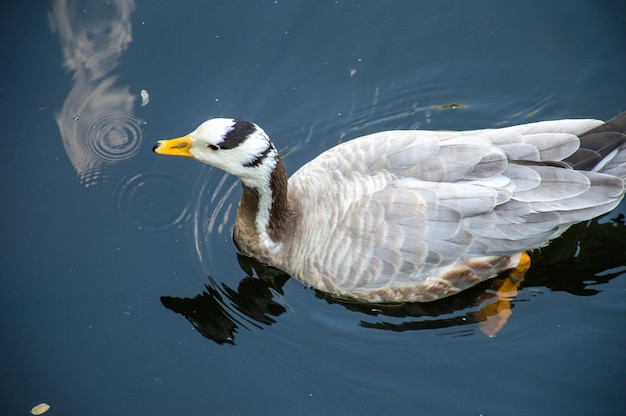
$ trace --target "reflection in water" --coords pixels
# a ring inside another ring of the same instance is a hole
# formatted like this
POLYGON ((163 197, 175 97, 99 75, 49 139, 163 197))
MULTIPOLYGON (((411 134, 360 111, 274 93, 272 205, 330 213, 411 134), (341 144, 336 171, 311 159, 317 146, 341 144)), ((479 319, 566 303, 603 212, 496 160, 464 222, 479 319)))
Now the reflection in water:
MULTIPOLYGON (((602 216, 585 224, 576 225, 549 246, 533 254, 533 264, 523 280, 514 281, 505 276, 485 282, 454 296, 429 303, 415 303, 391 305, 365 304, 336 299, 319 292, 317 296, 331 303, 341 305, 364 316, 359 319, 359 325, 368 328, 400 332, 413 330, 451 328, 478 324, 480 330, 491 337, 498 332, 512 313, 519 284, 523 287, 547 287, 553 290, 561 290, 580 295, 592 295, 599 292, 593 286, 604 283, 626 272, 626 221, 622 213, 602 216)), ((261 264, 252 259, 238 255, 240 265, 246 274, 236 291, 224 284, 219 284, 209 277, 210 282, 202 293, 193 298, 161 297, 165 307, 185 317, 203 336, 220 344, 234 342, 234 336, 240 326, 245 328, 269 326, 275 322, 274 318, 287 311, 275 294, 282 294, 282 287, 290 276, 278 270, 261 264)), ((475 332, 471 327, 466 330, 454 331, 458 335, 470 335, 475 332)))
POLYGON ((545 286, 554 291, 564 291, 581 296, 590 296, 601 292, 596 286, 604 284, 626 272, 626 219, 623 208, 620 213, 614 214, 609 213, 586 224, 579 224, 568 231, 566 236, 556 241, 547 248, 537 252, 535 256, 537 267, 531 267, 533 282, 535 286, 545 286))
POLYGON ((84 186, 94 185, 106 178, 105 166, 130 158, 137 153, 142 138, 141 121, 131 112, 136 97, 126 87, 115 85, 116 77, 110 73, 118 64, 118 59, 132 41, 130 17, 134 7, 134 0, 114 0, 105 2, 93 0, 55 0, 49 18, 52 29, 58 33, 63 47, 64 64, 73 74, 73 86, 56 118, 65 149, 84 186))
POLYGON ((253 259, 238 254, 239 264, 248 276, 241 280, 236 291, 224 284, 219 285, 209 276, 210 284, 205 285, 205 291, 193 298, 181 298, 165 296, 160 298, 165 307, 185 317, 203 336, 214 341, 219 344, 228 343, 234 344, 234 335, 239 327, 249 328, 251 326, 262 328, 261 324, 268 326, 276 322, 273 318, 285 312, 286 308, 274 299, 276 293, 282 294, 282 287, 290 276, 280 270, 264 266, 253 259))
POLYGON ((110 112, 101 115, 88 130, 84 132, 85 136, 82 141, 88 148, 89 154, 101 161, 108 162, 116 162, 131 158, 138 152, 141 135, 142 134, 139 123, 132 113, 122 112, 110 112))
MULTIPOLYGON (((116 84, 117 76, 112 73, 132 39, 131 30, 131 15, 135 7, 134 0, 54 0, 49 19, 52 29, 58 33, 62 44, 65 68, 73 72, 73 85, 56 118, 66 152, 76 170, 81 183, 87 188, 113 178, 112 166, 132 158, 139 152, 142 139, 144 122, 133 114, 133 107, 137 97, 129 92, 129 87, 116 84)), ((161 231, 176 226, 185 218, 187 211, 184 201, 188 200, 187 195, 175 195, 182 192, 173 179, 159 172, 144 172, 128 174, 115 187, 117 206, 123 215, 127 216, 141 229, 147 231, 161 231), (163 197, 166 201, 153 201, 163 197)), ((148 103, 147 92, 142 91, 143 105, 148 103)))

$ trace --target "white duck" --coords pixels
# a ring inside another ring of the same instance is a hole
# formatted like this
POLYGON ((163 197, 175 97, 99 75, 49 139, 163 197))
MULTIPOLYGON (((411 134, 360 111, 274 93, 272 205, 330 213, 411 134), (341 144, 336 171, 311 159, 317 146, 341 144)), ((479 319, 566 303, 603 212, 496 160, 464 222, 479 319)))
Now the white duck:
POLYGON ((361 137, 335 146, 300 168, 289 180, 276 148, 258 125, 238 119, 220 118, 208 120, 185 137, 159 141, 152 150, 159 154, 190 157, 238 176, 244 185, 234 229, 234 241, 242 252, 285 271, 318 290, 337 296, 372 302, 432 301, 457 293, 509 269, 525 270, 529 264, 525 251, 545 245, 574 224, 604 214, 617 206, 625 195, 626 166, 626 112, 607 122, 592 119, 547 121, 496 129, 454 132, 442 131, 387 131, 361 137))

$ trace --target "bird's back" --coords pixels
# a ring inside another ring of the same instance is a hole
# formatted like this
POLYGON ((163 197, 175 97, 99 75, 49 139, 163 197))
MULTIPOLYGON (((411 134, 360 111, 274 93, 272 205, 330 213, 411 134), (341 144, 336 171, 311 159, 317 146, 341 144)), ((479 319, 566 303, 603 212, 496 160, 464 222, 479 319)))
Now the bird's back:
POLYGON ((299 208, 296 226, 289 246, 277 265, 317 288, 332 293, 376 301, 431 300, 455 293, 516 265, 522 251, 541 246, 573 224, 608 212, 619 203, 624 193, 624 180, 617 176, 626 166, 626 151, 615 150, 616 160, 601 167, 610 174, 592 171, 599 165, 589 166, 590 155, 580 148, 580 135, 603 124, 600 120, 558 120, 504 128, 461 132, 387 131, 358 138, 330 149, 302 167, 289 180, 289 196, 299 208), (586 169, 572 169, 577 163, 586 169))

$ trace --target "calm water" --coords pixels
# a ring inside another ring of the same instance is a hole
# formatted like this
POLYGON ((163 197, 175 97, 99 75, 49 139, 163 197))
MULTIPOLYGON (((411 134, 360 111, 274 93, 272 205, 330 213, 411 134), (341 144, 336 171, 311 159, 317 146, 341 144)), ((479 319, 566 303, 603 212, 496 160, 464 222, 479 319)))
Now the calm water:
POLYGON ((239 117, 260 123, 282 151, 290 172, 332 145, 373 131, 395 128, 468 129, 570 117, 608 118, 626 109, 626 34, 623 2, 568 1, 545 2, 297 1, 56 1, 3 6, 0 73, 1 221, 0 345, 2 414, 25 414, 40 401, 51 404, 50 415, 116 415, 265 414, 330 415, 395 413, 433 415, 623 414, 626 335, 626 202, 602 219, 575 227, 556 243, 534 256, 534 265, 513 301, 509 322, 493 338, 484 335, 480 315, 492 299, 491 281, 461 295, 435 304, 376 307, 338 303, 275 271, 238 259, 230 234, 241 189, 234 179, 193 161, 153 156, 150 148, 156 140, 186 134, 210 116, 239 117), (148 91, 150 102, 142 107, 141 90, 148 91))

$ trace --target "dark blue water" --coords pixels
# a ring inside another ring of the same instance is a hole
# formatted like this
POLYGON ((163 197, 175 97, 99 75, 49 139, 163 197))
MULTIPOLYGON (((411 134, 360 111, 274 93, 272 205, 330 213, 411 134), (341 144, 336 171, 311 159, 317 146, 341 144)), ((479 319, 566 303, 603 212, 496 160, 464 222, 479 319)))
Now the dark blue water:
POLYGON ((484 335, 484 307, 493 301, 492 282, 436 304, 372 307, 336 302, 277 272, 239 259, 230 236, 240 189, 235 179, 194 161, 154 156, 150 150, 155 140, 183 135, 211 116, 241 117, 260 124, 284 153, 289 173, 334 144, 374 131, 393 128, 472 129, 540 120, 578 117, 607 119, 626 109, 626 34, 623 2, 564 1, 545 2, 295 1, 57 1, 3 5, 0 72, 1 220, 0 341, 2 414, 25 414, 40 401, 51 404, 50 415, 118 415, 263 414, 328 415, 397 413, 433 415, 623 414, 626 404, 623 388, 626 377, 626 248, 625 203, 604 217, 576 227, 533 257, 533 266, 510 305, 513 314, 494 338, 484 335), (148 91, 151 102, 141 107, 140 90, 148 91))

